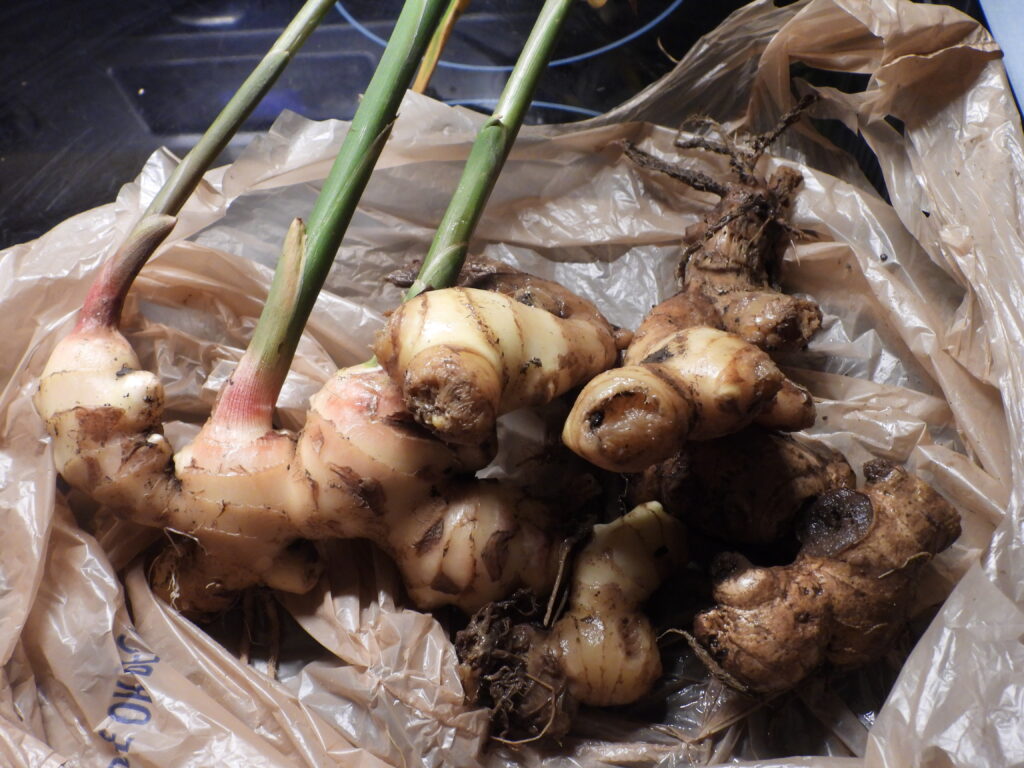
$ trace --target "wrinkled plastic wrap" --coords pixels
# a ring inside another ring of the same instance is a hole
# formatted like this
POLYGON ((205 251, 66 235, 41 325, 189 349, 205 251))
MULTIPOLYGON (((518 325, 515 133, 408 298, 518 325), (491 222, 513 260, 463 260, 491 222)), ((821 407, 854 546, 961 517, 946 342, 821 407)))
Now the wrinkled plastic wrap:
MULTIPOLYGON (((923 634, 896 678, 902 655, 838 680, 816 678, 785 698, 754 708, 710 681, 692 657, 678 653, 659 694, 669 706, 644 714, 631 710, 585 713, 562 749, 487 749, 485 715, 463 708, 452 646, 439 621, 404 607, 394 566, 364 542, 331 543, 329 570, 312 594, 280 597, 286 639, 276 680, 260 664, 239 662, 236 639, 198 628, 152 597, 140 553, 162 534, 113 521, 59 491, 44 428, 29 402, 45 359, 81 304, 90 278, 166 177, 175 160, 159 152, 115 203, 75 216, 36 241, 0 253, 2 417, 0 577, 0 764, 11 766, 238 766, 583 765, 664 765, 749 760, 751 765, 849 766, 992 766, 1024 763, 1024 523, 1020 479, 1024 470, 1024 232, 1021 128, 994 44, 980 26, 949 8, 891 0, 810 0, 780 8, 762 0, 740 10, 691 50, 675 71, 609 115, 578 125, 524 130, 481 222, 473 250, 555 278, 595 300, 613 322, 634 328, 651 304, 671 293, 680 234, 714 199, 630 166, 617 142, 625 137, 668 159, 719 172, 714 158, 673 150, 674 126, 698 112, 737 128, 766 130, 809 84, 790 80, 791 64, 870 75, 863 93, 821 89, 813 118, 840 121, 876 153, 893 205, 880 200, 853 161, 802 123, 783 136, 770 163, 797 163, 804 176, 793 223, 810 234, 787 254, 786 287, 815 296, 826 317, 809 351, 786 359, 787 371, 820 399, 815 435, 845 452, 855 466, 874 455, 906 462, 962 510, 965 534, 928 568, 915 625, 923 634)), ((167 433, 178 447, 193 434, 252 330, 289 220, 308 211, 347 127, 285 114, 231 166, 211 173, 132 292, 123 326, 146 366, 160 375, 167 389, 167 433)), ((300 427, 308 398, 337 366, 358 362, 399 292, 380 280, 388 271, 424 254, 482 117, 410 94, 317 306, 282 395, 279 414, 286 427, 300 427)))

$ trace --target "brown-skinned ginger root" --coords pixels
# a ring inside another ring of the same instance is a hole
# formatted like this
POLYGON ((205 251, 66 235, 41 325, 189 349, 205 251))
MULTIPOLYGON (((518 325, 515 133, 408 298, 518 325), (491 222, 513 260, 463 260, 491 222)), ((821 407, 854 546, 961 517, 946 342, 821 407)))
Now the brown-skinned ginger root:
POLYGON ((591 304, 554 283, 536 278, 514 280, 510 274, 495 276, 488 288, 453 288, 423 293, 395 310, 373 347, 378 360, 401 388, 406 406, 418 421, 447 442, 470 445, 489 439, 498 416, 523 406, 544 404, 613 365, 629 336, 607 322, 591 304))
POLYGON ((626 156, 642 167, 666 174, 696 189, 719 196, 719 203, 685 231, 679 274, 684 287, 696 287, 712 301, 721 316, 724 329, 765 350, 805 347, 813 334, 820 328, 822 316, 817 303, 780 292, 779 279, 784 253, 793 240, 793 230, 788 224, 793 198, 803 179, 798 171, 782 166, 767 177, 756 166, 767 148, 811 104, 806 99, 782 118, 774 131, 746 137, 728 133, 711 120, 698 121, 701 127, 710 129, 711 135, 677 141, 678 148, 701 148, 728 157, 735 179, 720 181, 705 174, 670 164, 627 144, 626 156))
MULTIPOLYGON (((573 496, 563 491, 558 510, 510 483, 474 479, 471 475, 491 461, 494 446, 485 441, 469 446, 448 445, 420 426, 404 407, 401 392, 380 366, 358 366, 338 371, 313 398, 302 434, 273 428, 274 406, 287 363, 250 345, 222 390, 210 416, 192 443, 175 452, 162 434, 164 391, 158 376, 142 370, 137 356, 118 328, 121 305, 147 247, 167 234, 174 219, 154 216, 109 261, 93 285, 73 331, 57 344, 43 371, 34 403, 52 438, 56 467, 70 486, 119 517, 168 532, 168 544, 151 563, 148 576, 156 593, 184 614, 199 620, 227 609, 247 588, 260 585, 293 593, 306 593, 317 583, 322 565, 312 542, 332 538, 368 538, 394 557, 412 600, 423 609, 451 603, 469 612, 522 586, 544 591, 555 581, 566 499, 573 496)), ((304 228, 296 219, 285 243, 278 297, 285 300, 301 271, 304 228)))
POLYGON ((688 443, 670 458, 652 466, 631 480, 629 500, 633 505, 652 500, 660 501, 667 511, 702 533, 738 545, 770 545, 792 537, 797 516, 803 508, 824 492, 839 488, 855 488, 855 475, 842 455, 815 441, 798 439, 754 426, 717 440, 688 443))
POLYGON ((687 441, 716 439, 740 430, 755 422, 778 429, 799 430, 814 423, 814 406, 811 394, 786 378, 765 351, 731 333, 721 330, 719 317, 711 301, 693 287, 657 305, 644 320, 627 349, 623 367, 605 372, 590 380, 577 399, 563 429, 563 442, 581 457, 609 471, 638 472, 669 457, 687 441))
POLYGON ((755 694, 771 694, 788 690, 825 663, 840 667, 855 667, 879 658, 891 645, 907 621, 918 578, 925 564, 959 537, 960 525, 958 512, 927 484, 887 460, 874 460, 864 465, 866 484, 861 492, 841 488, 823 494, 809 511, 798 532, 803 546, 793 564, 768 568, 756 567, 738 555, 722 555, 716 564, 715 607, 697 615, 694 626, 694 636, 718 666, 725 679, 755 694))
MULTIPOLYGON (((188 535, 160 554, 150 569, 155 592, 183 612, 198 617, 221 611, 245 587, 261 583, 294 592, 307 591, 313 584, 295 581, 286 565, 308 555, 309 540, 368 538, 394 559, 413 604, 424 610, 452 604, 469 613, 522 587, 549 590, 556 577, 561 515, 510 482, 474 479, 471 473, 490 461, 490 449, 447 445, 419 426, 404 408, 398 388, 378 365, 340 369, 312 399, 304 430, 297 436, 279 432, 259 434, 261 472, 254 471, 253 446, 243 442, 237 450, 246 456, 246 472, 231 472, 202 456, 210 424, 195 443, 175 456, 181 484, 189 499, 177 509, 175 529, 188 535)), ((211 454, 223 458, 223 447, 211 454)))
POLYGON ((495 609, 489 606, 477 614, 470 626, 457 637, 461 677, 471 703, 492 707, 503 722, 517 724, 517 735, 558 737, 566 732, 576 705, 609 706, 632 703, 648 692, 663 671, 653 626, 639 608, 677 564, 685 560, 685 528, 656 503, 640 505, 612 523, 594 526, 592 538, 577 555, 570 580, 568 610, 548 630, 532 625, 495 622, 495 609))

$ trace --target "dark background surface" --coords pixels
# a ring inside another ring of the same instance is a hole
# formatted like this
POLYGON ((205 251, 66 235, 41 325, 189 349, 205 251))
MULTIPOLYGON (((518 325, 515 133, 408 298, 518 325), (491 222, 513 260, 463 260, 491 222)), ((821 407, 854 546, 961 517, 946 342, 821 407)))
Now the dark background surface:
MULTIPOLYGON (((37 237, 65 218, 114 199, 120 186, 135 177, 148 156, 162 144, 180 155, 187 151, 302 4, 297 0, 0 0, 0 248, 37 237)), ((612 0, 598 12, 581 1, 571 14, 555 55, 556 62, 541 81, 529 122, 567 122, 603 112, 629 97, 671 69, 672 60, 747 0, 612 0)), ((401 0, 340 0, 220 159, 230 162, 255 133, 266 130, 282 109, 288 108, 315 119, 350 118, 382 50, 379 40, 387 37, 401 0)), ((489 110, 534 19, 539 0, 473 0, 443 56, 454 65, 438 69, 428 93, 446 101, 489 110)), ((984 21, 977 0, 957 0, 948 3, 984 21)))

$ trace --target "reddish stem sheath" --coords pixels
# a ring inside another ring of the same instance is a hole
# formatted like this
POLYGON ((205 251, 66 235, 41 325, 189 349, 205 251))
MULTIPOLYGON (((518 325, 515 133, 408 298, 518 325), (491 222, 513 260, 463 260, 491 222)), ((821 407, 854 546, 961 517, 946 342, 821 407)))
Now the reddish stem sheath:
POLYGON ((234 372, 225 385, 211 415, 210 424, 219 429, 240 430, 251 429, 261 434, 271 429, 273 409, 278 395, 289 370, 291 355, 283 355, 281 351, 289 337, 289 321, 295 317, 297 304, 302 298, 301 286, 302 274, 307 262, 305 228, 301 219, 294 219, 286 236, 281 255, 270 290, 254 335, 234 372))
POLYGON ((99 274, 92 284, 78 316, 74 332, 103 329, 115 329, 118 325, 125 298, 135 278, 154 250, 170 233, 176 222, 175 217, 167 215, 150 215, 141 220, 114 255, 105 262, 99 274))

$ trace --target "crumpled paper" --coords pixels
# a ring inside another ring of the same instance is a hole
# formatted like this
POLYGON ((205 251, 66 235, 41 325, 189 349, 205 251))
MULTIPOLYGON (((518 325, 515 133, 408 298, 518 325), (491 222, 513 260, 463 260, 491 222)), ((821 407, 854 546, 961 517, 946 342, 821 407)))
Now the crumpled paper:
MULTIPOLYGON (((473 250, 557 279, 596 301, 614 323, 635 327, 648 307, 671 292, 680 235, 714 200, 630 166, 617 143, 626 138, 663 158, 722 173, 718 159, 674 149, 675 127, 692 114, 706 114, 732 128, 766 130, 811 85, 790 77, 793 63, 870 76, 862 93, 823 88, 811 114, 857 133, 877 156, 893 206, 878 197, 854 161, 804 123, 785 134, 766 164, 795 163, 805 177, 793 223, 811 235, 787 253, 786 288, 814 295, 825 312, 824 329, 808 350, 783 362, 820 400, 815 434, 859 464, 873 455, 904 461, 956 504, 964 516, 964 536, 931 565, 919 598, 921 638, 897 676, 901 655, 852 676, 811 680, 787 698, 752 708, 716 685, 686 653, 672 656, 661 713, 587 712, 561 750, 487 746, 484 715, 463 707, 450 638, 437 620, 404 607, 395 567, 365 542, 331 542, 329 572, 309 596, 281 596, 274 615, 285 628, 276 680, 237 624, 198 628, 152 597, 140 553, 163 534, 111 520, 58 488, 45 431, 29 402, 46 357, 71 324, 92 276, 173 168, 174 158, 158 152, 116 202, 71 218, 37 240, 0 253, 0 303, 8 319, 1 341, 0 507, 5 523, 0 548, 0 762, 12 766, 190 766, 623 765, 682 765, 744 760, 755 766, 1007 766, 1024 760, 1024 532, 1021 492, 1024 397, 1024 219, 1020 207, 1024 153, 1020 122, 993 42, 979 25, 949 8, 891 0, 807 0, 780 8, 761 0, 741 9, 694 47, 672 73, 608 115, 581 124, 524 129, 481 222, 473 250)), ((213 171, 184 209, 174 234, 138 278, 123 323, 142 360, 168 387, 167 435, 180 447, 195 431, 254 326, 288 222, 308 211, 348 126, 285 114, 231 166, 213 171)), ((410 94, 316 307, 280 401, 281 423, 300 428, 308 398, 337 366, 358 362, 399 292, 380 281, 388 271, 424 253, 483 117, 410 94)))

